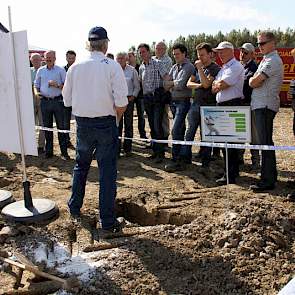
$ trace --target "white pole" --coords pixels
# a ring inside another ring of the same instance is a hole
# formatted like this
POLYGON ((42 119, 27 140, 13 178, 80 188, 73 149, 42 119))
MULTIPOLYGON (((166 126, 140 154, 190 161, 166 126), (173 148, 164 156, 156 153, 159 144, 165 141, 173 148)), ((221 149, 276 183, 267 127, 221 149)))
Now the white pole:
POLYGON ((226 161, 226 177, 227 185, 229 184, 229 180, 228 165, 228 151, 227 142, 225 142, 226 159, 225 163, 226 161))
POLYGON ((11 11, 10 6, 8 6, 9 26, 10 41, 13 49, 13 70, 14 82, 15 88, 14 86, 16 105, 17 115, 18 127, 18 131, 21 150, 22 165, 23 171, 23 182, 27 182, 26 166, 25 159, 24 142, 22 125, 20 107, 20 103, 19 96, 17 79, 16 72, 16 66, 15 49, 13 33, 12 28, 11 11))

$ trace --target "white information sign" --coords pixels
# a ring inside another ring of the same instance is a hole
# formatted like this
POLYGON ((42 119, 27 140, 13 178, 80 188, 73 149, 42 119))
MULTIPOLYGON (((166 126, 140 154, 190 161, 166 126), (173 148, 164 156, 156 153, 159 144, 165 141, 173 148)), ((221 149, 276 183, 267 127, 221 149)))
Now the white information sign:
POLYGON ((233 143, 251 143, 251 118, 250 107, 246 106, 201 106, 201 119, 202 141, 208 142, 233 143))
POLYGON ((0 117, 0 151, 16 153, 21 153, 21 149, 19 137, 15 91, 15 87, 17 87, 19 95, 21 117, 24 142, 24 151, 26 155, 38 155, 35 134, 35 128, 33 102, 32 94, 30 68, 29 64, 28 45, 26 31, 13 33, 15 52, 15 57, 17 84, 16 86, 14 82, 13 67, 13 50, 9 33, 0 33, 0 117))

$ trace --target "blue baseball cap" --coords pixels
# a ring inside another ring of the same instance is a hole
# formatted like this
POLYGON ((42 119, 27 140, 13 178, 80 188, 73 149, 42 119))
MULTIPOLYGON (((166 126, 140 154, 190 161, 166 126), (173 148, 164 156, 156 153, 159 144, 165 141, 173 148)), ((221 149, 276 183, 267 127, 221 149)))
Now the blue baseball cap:
POLYGON ((109 40, 107 35, 107 31, 102 27, 93 27, 89 32, 88 39, 89 41, 98 40, 108 39, 109 40))

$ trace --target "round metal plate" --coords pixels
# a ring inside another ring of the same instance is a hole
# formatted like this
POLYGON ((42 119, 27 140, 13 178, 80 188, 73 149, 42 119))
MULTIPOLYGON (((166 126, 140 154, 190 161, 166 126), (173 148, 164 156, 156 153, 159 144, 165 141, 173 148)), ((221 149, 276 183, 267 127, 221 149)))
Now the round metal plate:
POLYGON ((12 221, 19 222, 32 222, 32 223, 41 221, 45 221, 53 217, 58 213, 58 209, 56 205, 53 201, 46 199, 33 199, 33 203, 34 207, 33 210, 28 210, 24 205, 24 201, 20 201, 12 203, 3 208, 1 213, 5 219, 12 221))
POLYGON ((3 190, 0 189, 0 209, 4 207, 8 204, 14 201, 14 200, 11 193, 9 191, 3 190))

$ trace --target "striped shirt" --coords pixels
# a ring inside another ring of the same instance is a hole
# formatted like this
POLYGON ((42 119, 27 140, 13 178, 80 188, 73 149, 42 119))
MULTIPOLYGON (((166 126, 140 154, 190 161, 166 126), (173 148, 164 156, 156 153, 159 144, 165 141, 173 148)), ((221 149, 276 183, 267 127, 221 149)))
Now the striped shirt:
POLYGON ((161 61, 153 59, 150 59, 148 65, 143 62, 140 66, 139 71, 139 78, 142 83, 143 91, 143 95, 154 92, 155 90, 156 89, 163 86, 163 80, 162 78, 168 73, 164 65, 161 61))

